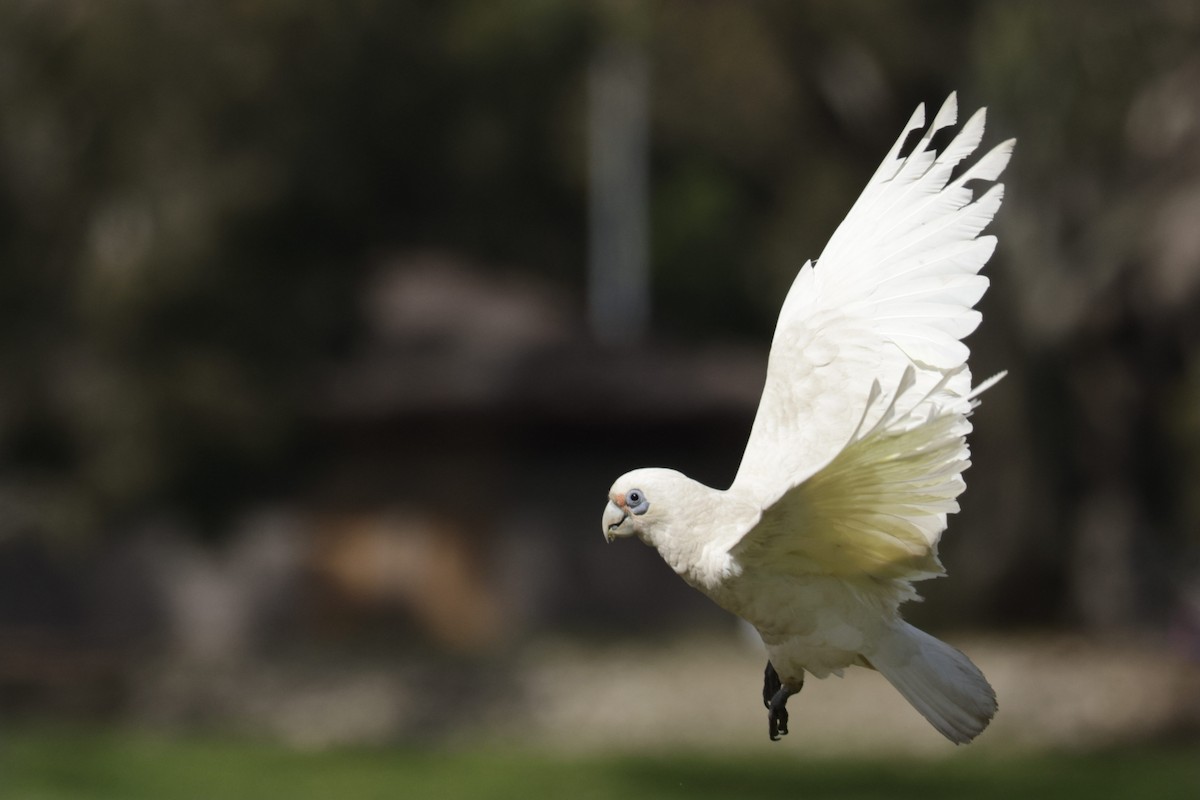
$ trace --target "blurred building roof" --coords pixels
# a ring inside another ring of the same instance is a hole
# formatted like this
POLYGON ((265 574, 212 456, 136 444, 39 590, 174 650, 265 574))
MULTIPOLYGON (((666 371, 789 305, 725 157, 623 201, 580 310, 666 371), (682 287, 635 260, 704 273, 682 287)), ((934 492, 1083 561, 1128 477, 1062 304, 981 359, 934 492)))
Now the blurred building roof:
POLYGON ((366 290, 371 344, 361 354, 336 366, 317 402, 319 415, 338 417, 398 417, 434 412, 529 411, 559 419, 600 420, 636 415, 684 417, 726 413, 744 414, 756 407, 765 373, 765 350, 727 344, 684 348, 655 340, 607 348, 589 339, 579 302, 564 291, 530 278, 475 267, 448 256, 427 254, 391 262, 379 271, 366 290))

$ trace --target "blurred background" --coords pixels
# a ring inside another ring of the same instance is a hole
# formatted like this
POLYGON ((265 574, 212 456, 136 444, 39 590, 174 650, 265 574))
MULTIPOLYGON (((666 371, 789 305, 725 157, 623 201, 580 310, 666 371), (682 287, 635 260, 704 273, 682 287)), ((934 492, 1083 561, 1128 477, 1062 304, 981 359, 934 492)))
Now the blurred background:
MULTIPOLYGON (((919 101, 935 107, 954 89, 964 113, 989 106, 987 145, 1016 136, 981 329, 969 339, 976 378, 1009 369, 976 415, 969 488, 941 548, 951 579, 928 584, 909 618, 964 647, 997 684, 1001 715, 975 748, 1049 750, 1194 745, 1200 732, 1200 5, 1186 0, 1142 2, 649 2, 544 0, 344 3, 12 0, 0 4, 0 723, 29 760, 44 726, 239 737, 306 750, 353 746, 477 748, 498 742, 557 752, 662 747, 765 749, 760 645, 638 543, 605 546, 598 526, 610 481, 633 466, 670 465, 716 487, 732 481, 756 406, 777 309, 799 265, 819 252, 919 101)), ((876 674, 812 684, 794 704, 789 750, 835 754, 952 751, 876 674)))

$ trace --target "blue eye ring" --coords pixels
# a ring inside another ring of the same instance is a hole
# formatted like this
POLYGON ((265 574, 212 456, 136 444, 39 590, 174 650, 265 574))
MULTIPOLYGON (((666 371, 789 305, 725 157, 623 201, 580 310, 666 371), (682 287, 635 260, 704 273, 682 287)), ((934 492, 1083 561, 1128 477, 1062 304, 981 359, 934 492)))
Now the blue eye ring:
POLYGON ((636 515, 643 515, 649 508, 649 502, 644 492, 636 488, 629 491, 626 496, 626 503, 632 513, 636 515))

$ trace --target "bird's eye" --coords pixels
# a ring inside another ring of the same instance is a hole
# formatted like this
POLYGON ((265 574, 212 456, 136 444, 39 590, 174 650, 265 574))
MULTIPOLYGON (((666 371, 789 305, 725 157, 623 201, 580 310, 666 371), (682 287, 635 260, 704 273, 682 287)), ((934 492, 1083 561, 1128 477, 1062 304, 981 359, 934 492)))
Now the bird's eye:
POLYGON ((645 514, 649 507, 649 503, 644 493, 639 489, 634 489, 626 494, 626 502, 631 511, 637 515, 645 514))

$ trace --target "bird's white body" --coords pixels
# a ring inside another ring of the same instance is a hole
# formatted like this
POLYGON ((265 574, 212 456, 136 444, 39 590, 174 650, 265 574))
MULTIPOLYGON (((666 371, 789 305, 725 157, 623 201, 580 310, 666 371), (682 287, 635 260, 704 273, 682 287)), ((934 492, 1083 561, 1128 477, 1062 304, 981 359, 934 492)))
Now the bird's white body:
POLYGON ((979 271, 995 247, 995 237, 979 235, 999 207, 1003 189, 998 183, 976 199, 967 182, 996 180, 1010 158, 1011 140, 993 149, 951 181, 953 170, 978 147, 985 126, 982 110, 972 117, 940 154, 928 148, 933 133, 956 122, 957 106, 952 94, 911 153, 900 155, 907 135, 925 126, 923 108, 917 112, 817 261, 803 265, 783 305, 773 341, 763 395, 740 469, 730 489, 714 490, 671 470, 652 468, 628 472, 613 485, 604 519, 605 536, 635 535, 652 545, 681 578, 757 628, 782 684, 797 692, 806 672, 821 678, 855 665, 878 669, 942 733, 956 743, 969 741, 987 725, 997 706, 985 677, 963 654, 901 620, 899 605, 917 597, 912 582, 944 574, 935 549, 964 485, 961 475, 970 462, 965 438, 976 396, 993 381, 973 389, 963 339, 981 320, 973 307, 988 286, 979 271))

